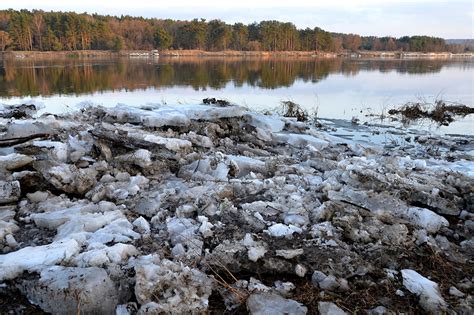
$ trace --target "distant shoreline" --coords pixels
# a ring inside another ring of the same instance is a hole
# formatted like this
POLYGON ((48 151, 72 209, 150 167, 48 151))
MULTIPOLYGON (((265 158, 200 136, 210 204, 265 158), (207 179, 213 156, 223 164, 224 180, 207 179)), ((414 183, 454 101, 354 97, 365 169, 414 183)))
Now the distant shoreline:
POLYGON ((170 50, 160 51, 158 56, 153 55, 152 51, 144 50, 116 51, 98 50, 79 50, 75 51, 12 51, 2 52, 0 55, 6 58, 23 59, 39 59, 62 58, 66 59, 77 58, 100 57, 128 57, 132 59, 164 57, 257 57, 261 58, 284 57, 313 58, 334 58, 341 57, 364 58, 389 58, 396 59, 401 58, 405 59, 416 58, 474 58, 474 53, 463 53, 457 54, 446 52, 411 52, 389 51, 369 51, 347 52, 334 53, 328 52, 304 51, 237 51, 233 50, 217 51, 191 50, 170 50))

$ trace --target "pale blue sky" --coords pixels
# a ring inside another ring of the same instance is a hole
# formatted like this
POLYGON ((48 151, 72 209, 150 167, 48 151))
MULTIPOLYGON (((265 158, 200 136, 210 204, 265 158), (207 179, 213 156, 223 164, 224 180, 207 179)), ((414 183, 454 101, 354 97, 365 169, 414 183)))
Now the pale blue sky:
POLYGON ((64 11, 71 11, 118 15, 125 14, 149 17, 179 19, 204 18, 208 20, 218 18, 230 23, 239 22, 249 23, 264 20, 273 19, 292 22, 300 28, 318 26, 328 31, 383 36, 388 35, 398 37, 404 35, 428 35, 446 38, 474 38, 473 29, 474 8, 472 0, 338 0, 324 1, 292 0, 288 1, 270 0, 241 0, 228 3, 224 0, 219 1, 201 0, 148 1, 142 0, 76 0, 72 1, 48 0, 1 0, 0 8, 57 10, 64 11))

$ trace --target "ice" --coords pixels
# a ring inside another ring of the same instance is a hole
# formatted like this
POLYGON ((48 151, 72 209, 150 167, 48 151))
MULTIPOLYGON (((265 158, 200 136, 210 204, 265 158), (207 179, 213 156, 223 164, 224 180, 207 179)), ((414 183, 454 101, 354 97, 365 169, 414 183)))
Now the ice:
POLYGON ((210 223, 208 218, 204 216, 198 216, 198 221, 201 222, 201 226, 199 227, 199 231, 202 235, 205 238, 210 237, 213 235, 212 228, 215 226, 211 223, 210 223))
POLYGON ((114 314, 118 301, 118 297, 117 290, 113 282, 107 274, 104 269, 94 267, 90 268, 76 268, 57 266, 42 269, 39 281, 25 281, 24 285, 22 289, 30 301, 34 304, 40 305, 41 309, 52 314, 74 314, 79 312, 87 314, 114 314))
POLYGON ((408 269, 401 270, 403 280, 403 284, 410 292, 415 294, 419 296, 420 300, 419 302, 425 311, 435 313, 445 310, 447 305, 439 291, 438 285, 434 282, 424 277, 414 270, 408 269))
POLYGON ((42 202, 47 200, 49 196, 49 195, 47 192, 37 191, 36 192, 27 194, 27 197, 31 202, 36 203, 42 202))
POLYGON ((8 222, 9 221, 0 220, 0 245, 4 240, 5 238, 8 243, 8 237, 19 230, 19 228, 18 226, 13 220, 8 222))
POLYGON ((66 262, 69 260, 80 251, 80 245, 75 240, 69 239, 70 240, 57 241, 47 245, 32 247, 26 247, 16 251, 4 255, 0 255, 0 281, 11 279, 13 279, 24 271, 36 271, 40 270, 45 266, 50 266, 66 262))
POLYGON ((416 225, 425 229, 430 233, 436 233, 441 227, 449 226, 449 222, 443 217, 437 214, 430 210, 422 208, 414 207, 410 207, 402 214, 405 218, 416 225))
POLYGON ((127 154, 117 157, 118 161, 130 163, 134 164, 143 168, 151 166, 152 162, 151 158, 152 154, 150 151, 143 149, 139 149, 132 153, 127 154))
POLYGON ((290 237, 295 233, 302 233, 302 229, 296 226, 291 225, 287 225, 279 223, 273 225, 268 228, 268 234, 275 237, 290 237))
POLYGON ((307 308, 301 304, 295 301, 290 299, 286 299, 276 294, 268 293, 257 293, 251 295, 247 300, 247 308, 250 314, 255 315, 283 314, 303 315, 307 313, 307 308))
POLYGON ((153 262, 148 261, 138 262, 135 268, 136 274, 135 294, 138 302, 143 305, 142 310, 146 309, 150 312, 165 313, 176 313, 203 312, 207 310, 208 306, 208 299, 211 294, 213 286, 213 281, 205 274, 196 269, 186 266, 181 263, 176 263, 165 259, 161 261, 155 258, 153 262), (147 303, 155 303, 152 305, 147 305, 147 303))
POLYGON ((122 243, 126 243, 130 242, 135 239, 140 239, 140 234, 133 231, 133 226, 126 218, 122 218, 114 221, 100 229, 91 234, 89 238, 86 243, 90 244, 97 243, 106 244, 112 242, 122 243))
POLYGON ((202 180, 209 181, 207 180, 220 181, 226 181, 228 180, 227 176, 229 172, 229 167, 225 163, 221 162, 214 166, 211 165, 211 159, 204 159, 202 160, 198 160, 188 165, 184 166, 180 169, 180 177, 189 178, 196 180, 202 180))
POLYGON ((184 126, 189 125, 191 120, 212 120, 222 118, 241 117, 244 112, 242 108, 236 106, 224 107, 218 107, 203 105, 194 105, 190 106, 186 105, 174 106, 161 106, 154 108, 151 110, 146 110, 119 105, 115 108, 109 109, 107 111, 109 117, 116 121, 122 122, 141 123, 148 127, 179 126, 184 126))
POLYGON ((335 304, 331 302, 326 302, 320 301, 322 302, 318 302, 318 306, 319 312, 321 315, 346 315, 349 314, 345 312, 339 307, 335 304))
POLYGON ((279 132, 283 130, 285 123, 282 119, 277 116, 273 116, 265 115, 257 113, 248 112, 246 114, 250 121, 250 124, 255 127, 265 129, 263 130, 268 130, 273 133, 279 132))
POLYGON ((42 141, 33 141, 33 145, 38 147, 51 148, 52 148, 52 158, 58 161, 59 162, 66 162, 68 158, 68 148, 67 144, 61 142, 55 141, 44 140, 42 141))
POLYGON ((12 171, 23 167, 29 164, 35 160, 31 157, 23 154, 14 153, 10 153, 12 154, 2 156, 1 154, 0 157, 0 175, 6 171, 12 171))
POLYGON ((176 139, 172 138, 168 138, 152 135, 144 135, 144 140, 155 143, 163 145, 168 149, 177 152, 187 148, 191 148, 192 147, 192 143, 190 141, 186 140, 176 139))
POLYGON ((287 250, 276 250, 276 255, 279 256, 283 257, 286 259, 292 259, 303 254, 305 250, 301 249, 289 249, 287 250))
POLYGON ((4 181, 0 180, 0 205, 5 204, 11 203, 16 201, 20 198, 21 190, 21 189, 19 181, 4 181))
POLYGON ((265 163, 259 160, 252 158, 244 156, 242 156, 228 155, 227 158, 231 161, 236 163, 238 168, 238 173, 237 171, 236 177, 242 177, 247 175, 251 172, 257 172, 262 173, 266 172, 266 168, 265 163))
MULTIPOLYGON (((440 292, 430 279, 403 275, 404 286, 419 296, 427 312, 452 311, 460 314, 469 313, 471 281, 466 277, 474 248, 474 218, 472 214, 471 141, 463 136, 436 136, 412 137, 408 144, 382 146, 334 137, 328 129, 292 119, 255 114, 238 107, 148 105, 139 109, 121 105, 114 108, 91 107, 65 115, 6 121, 0 137, 42 135, 2 151, 0 158, 0 253, 0 281, 7 280, 0 288, 0 294, 27 294, 25 288, 35 289, 34 300, 47 312, 54 303, 77 312, 69 295, 63 302, 57 299, 64 291, 59 284, 67 284, 90 297, 90 284, 102 288, 94 279, 105 281, 111 300, 98 291, 96 298, 114 302, 105 311, 135 314, 160 313, 204 313, 224 310, 214 302, 222 299, 228 312, 243 311, 246 303, 252 313, 318 313, 318 305, 309 301, 306 293, 315 293, 321 313, 364 311, 371 313, 389 312, 397 313, 416 308, 414 299, 401 299, 403 288, 394 288, 394 296, 384 294, 386 287, 396 284, 402 256, 404 270, 419 268, 419 262, 414 255, 405 255, 415 246, 420 255, 427 258, 436 255, 436 273, 429 263, 423 271, 426 275, 445 273, 451 277, 438 285, 451 291, 448 301, 432 293, 440 292), (331 297, 350 295, 359 299, 342 299, 330 304, 331 297), (298 279, 294 284, 283 281, 292 275, 298 279), (50 285, 52 291, 39 287, 41 283, 50 285), (308 301, 307 309, 295 300, 308 301), (84 272, 86 282, 77 281, 84 272), (366 296, 366 288, 371 288, 372 296, 366 296), (450 272, 453 265, 459 272, 450 272)), ((93 298, 84 300, 86 304, 97 305, 93 298)), ((401 135, 411 131, 395 130, 401 135)))
POLYGON ((133 221, 133 226, 137 228, 138 232, 142 233, 143 234, 149 234, 150 232, 150 226, 147 220, 144 218, 140 216, 140 217, 133 221))
POLYGON ((86 251, 76 256, 74 259, 75 264, 80 267, 101 266, 112 263, 115 264, 124 264, 128 261, 129 257, 138 255, 139 253, 133 245, 118 243, 112 246, 107 246, 94 243, 91 250, 86 251), (100 247, 98 248, 94 248, 95 247, 100 247))
POLYGON ((257 246, 253 247, 250 247, 248 250, 248 258, 252 261, 256 262, 257 261, 264 256, 267 251, 264 246, 257 246))
POLYGON ((274 133, 275 140, 281 143, 287 143, 293 146, 302 148, 310 145, 318 150, 322 150, 329 145, 328 141, 320 139, 310 135, 302 134, 280 133, 274 133))

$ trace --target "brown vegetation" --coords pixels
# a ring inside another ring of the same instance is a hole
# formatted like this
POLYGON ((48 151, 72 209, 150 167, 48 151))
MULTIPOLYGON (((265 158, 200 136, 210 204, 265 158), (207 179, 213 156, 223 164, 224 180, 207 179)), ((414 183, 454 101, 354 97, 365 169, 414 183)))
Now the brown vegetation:
POLYGON ((429 119, 434 121, 441 125, 448 125, 454 121, 457 115, 463 117, 470 114, 474 114, 474 108, 465 105, 454 103, 448 103, 442 100, 436 100, 434 104, 415 102, 416 103, 410 102, 406 104, 399 109, 392 109, 388 111, 388 114, 393 115, 402 115, 403 119, 407 121, 411 121, 419 119, 429 119))

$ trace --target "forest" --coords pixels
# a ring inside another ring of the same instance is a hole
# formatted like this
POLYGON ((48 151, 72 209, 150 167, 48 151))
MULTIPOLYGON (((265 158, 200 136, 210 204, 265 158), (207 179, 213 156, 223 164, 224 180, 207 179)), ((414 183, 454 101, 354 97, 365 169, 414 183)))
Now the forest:
POLYGON ((333 52, 366 50, 375 51, 456 52, 472 51, 472 47, 460 44, 447 44, 443 38, 424 36, 405 36, 400 38, 388 37, 363 36, 352 34, 331 33, 318 27, 299 29, 291 22, 263 21, 246 25, 242 23, 228 24, 220 20, 195 19, 190 21, 123 16, 118 17, 114 16, 71 12, 47 12, 39 10, 0 10, 0 51, 13 50, 32 51, 105 50, 138 50, 195 49, 213 51, 231 50, 246 51, 310 51, 333 52))

